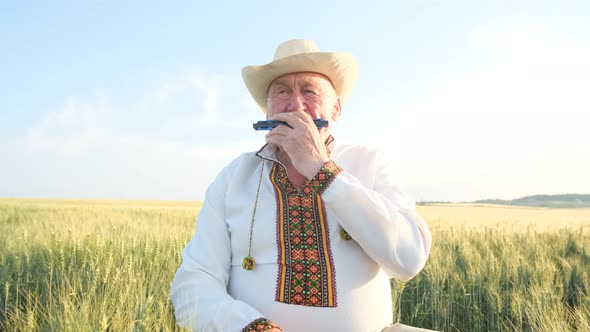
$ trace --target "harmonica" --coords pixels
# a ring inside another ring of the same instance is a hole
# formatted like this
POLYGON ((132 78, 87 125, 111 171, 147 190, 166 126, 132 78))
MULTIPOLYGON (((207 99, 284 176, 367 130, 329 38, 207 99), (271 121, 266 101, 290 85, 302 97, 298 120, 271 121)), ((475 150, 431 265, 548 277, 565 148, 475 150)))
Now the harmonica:
MULTIPOLYGON (((275 120, 263 120, 253 124, 254 131, 255 130, 271 130, 276 127, 280 125, 284 125, 289 127, 292 128, 287 122, 275 120)), ((326 120, 319 118, 318 119, 314 119, 313 121, 317 128, 321 128, 328 127, 330 123, 326 120)))

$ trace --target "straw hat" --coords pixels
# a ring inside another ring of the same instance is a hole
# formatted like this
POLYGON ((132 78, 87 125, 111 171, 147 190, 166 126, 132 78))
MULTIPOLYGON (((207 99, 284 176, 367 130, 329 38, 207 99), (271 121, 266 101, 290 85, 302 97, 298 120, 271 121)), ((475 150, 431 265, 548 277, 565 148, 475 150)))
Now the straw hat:
POLYGON ((349 53, 339 52, 320 52, 319 47, 311 40, 298 39, 286 41, 278 46, 274 55, 273 61, 267 64, 258 66, 247 66, 242 69, 242 77, 250 93, 264 113, 266 113, 267 103, 267 93, 271 82, 276 78, 285 74, 297 72, 314 72, 322 74, 329 78, 343 105, 351 92, 358 75, 358 65, 353 55, 349 53))

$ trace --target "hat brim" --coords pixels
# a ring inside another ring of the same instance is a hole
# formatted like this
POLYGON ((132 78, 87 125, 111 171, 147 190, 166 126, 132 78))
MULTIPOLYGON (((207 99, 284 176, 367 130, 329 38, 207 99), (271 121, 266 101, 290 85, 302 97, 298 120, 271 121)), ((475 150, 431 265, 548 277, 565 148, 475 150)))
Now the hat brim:
POLYGON ((272 81, 278 77, 286 74, 298 72, 314 72, 322 74, 329 78, 337 94, 340 98, 341 104, 345 103, 351 92, 358 75, 358 65, 354 56, 350 53, 338 52, 313 52, 311 53, 304 53, 282 58, 261 66, 247 66, 242 69, 242 77, 250 93, 263 112, 267 113, 267 95, 268 89, 272 81))

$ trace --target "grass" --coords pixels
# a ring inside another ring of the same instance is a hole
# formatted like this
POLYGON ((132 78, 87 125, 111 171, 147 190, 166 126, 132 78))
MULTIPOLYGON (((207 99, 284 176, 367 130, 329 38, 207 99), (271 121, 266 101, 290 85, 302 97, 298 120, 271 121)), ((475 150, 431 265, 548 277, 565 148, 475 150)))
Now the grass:
MULTIPOLYGON (((57 330, 134 331, 177 331, 169 298, 169 285, 181 259, 181 251, 194 232, 194 220, 201 205, 193 202, 97 201, 0 199, 0 330, 16 331, 57 330)), ((423 272, 409 282, 392 281, 394 302, 398 304, 393 315, 400 321, 407 324, 447 331, 590 331, 590 209, 552 209, 481 205, 436 205, 418 207, 432 230, 434 243, 431 256, 423 272)))
POLYGON ((176 330, 174 319, 168 295, 170 281, 181 260, 181 251, 193 232, 195 215, 199 207, 197 203, 165 202, 7 200, 6 200, 0 200, 0 247, 4 248, 0 257, 0 284, 2 292, 2 304, 0 308, 0 330, 140 330, 176 330))

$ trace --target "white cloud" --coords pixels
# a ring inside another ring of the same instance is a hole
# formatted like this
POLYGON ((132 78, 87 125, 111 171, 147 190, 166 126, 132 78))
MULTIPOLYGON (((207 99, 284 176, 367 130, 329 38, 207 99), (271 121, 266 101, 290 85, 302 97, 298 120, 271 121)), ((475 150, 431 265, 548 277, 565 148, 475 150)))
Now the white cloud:
POLYGON ((70 155, 98 147, 102 142, 120 137, 133 136, 151 137, 163 140, 175 140, 174 135, 179 132, 196 133, 201 129, 218 130, 222 131, 236 126, 236 122, 231 120, 243 118, 247 112, 233 107, 232 100, 237 100, 238 107, 244 107, 242 100, 247 99, 242 95, 237 97, 229 87, 233 83, 218 75, 208 75, 192 73, 186 73, 139 92, 137 96, 127 96, 126 100, 113 105, 109 103, 109 98, 103 95, 85 100, 72 96, 67 97, 57 111, 47 111, 38 122, 29 128, 27 135, 27 146, 35 150, 53 150, 65 155, 70 155), (220 118, 227 119, 230 114, 230 121, 220 121, 220 118), (221 97, 225 102, 219 102, 221 97))
POLYGON ((64 155, 72 155, 93 147, 99 146, 103 140, 106 133, 104 126, 105 114, 105 106, 103 101, 99 101, 94 104, 81 101, 71 96, 66 98, 63 107, 58 111, 48 112, 39 123, 28 129, 26 140, 28 147, 34 150, 54 150, 64 155))
MULTIPOLYGON (((189 74, 168 81, 132 100, 119 104, 111 105, 105 95, 85 100, 73 96, 67 97, 59 109, 45 113, 41 119, 27 131, 22 160, 35 160, 24 167, 11 166, 11 173, 16 174, 10 195, 25 196, 148 199, 202 199, 206 188, 223 166, 241 153, 258 149, 264 140, 255 135, 250 139, 235 140, 226 137, 234 122, 217 122, 220 112, 227 114, 228 105, 218 103, 220 94, 226 97, 231 96, 225 87, 228 83, 219 77, 189 74), (200 142, 194 138, 200 128, 220 133, 218 137, 210 137, 200 142), (184 131, 193 136, 183 139, 173 136, 178 131, 184 131), (157 131, 165 125, 169 127, 170 131, 157 131), (127 103, 136 107, 126 107, 127 103)), ((246 98, 242 96, 236 98, 237 104, 246 98)), ((234 118, 243 117, 238 114, 234 118)))
POLYGON ((185 114, 184 125, 189 125, 194 128, 213 128, 218 124, 219 112, 219 97, 220 91, 223 91, 228 84, 226 79, 218 75, 209 75, 190 72, 166 82, 137 100, 135 108, 143 114, 148 113, 160 115, 169 114, 175 111, 185 114))
MULTIPOLYGON (((189 71, 166 81, 155 88, 145 92, 142 96, 132 103, 132 109, 137 111, 136 117, 145 122, 149 120, 142 120, 141 117, 156 118, 166 118, 180 125, 184 128, 195 130, 203 129, 236 128, 243 128, 245 123, 249 122, 251 117, 260 113, 258 108, 243 86, 242 82, 237 78, 231 78, 215 74, 205 74, 193 71, 189 71)), ((157 120, 155 125, 161 125, 161 121, 157 120)))
POLYGON ((400 167, 400 173, 409 175, 406 182, 414 184, 423 199, 441 199, 464 200, 486 197, 499 197, 510 198, 524 194, 590 191, 590 177, 585 170, 590 169, 590 148, 590 137, 587 128, 590 118, 590 60, 590 40, 577 40, 559 35, 551 26, 537 23, 493 26, 474 33, 474 45, 488 51, 488 61, 472 71, 462 72, 444 81, 430 94, 397 103, 383 121, 392 123, 394 127, 379 131, 377 138, 395 154, 406 157, 400 167))

